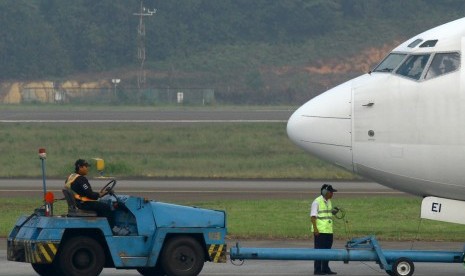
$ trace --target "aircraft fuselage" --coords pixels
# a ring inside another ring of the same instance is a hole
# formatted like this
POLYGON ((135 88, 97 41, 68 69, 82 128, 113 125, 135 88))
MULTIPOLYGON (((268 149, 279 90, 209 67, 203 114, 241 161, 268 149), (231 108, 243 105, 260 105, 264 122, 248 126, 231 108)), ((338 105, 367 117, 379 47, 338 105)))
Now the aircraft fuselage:
POLYGON ((461 65, 465 63, 462 54, 465 44, 465 18, 440 26, 413 37, 397 47, 371 72, 351 80, 325 92, 309 101, 297 110, 289 119, 287 128, 290 139, 301 148, 319 157, 391 188, 421 196, 434 196, 465 201, 465 73, 461 65))

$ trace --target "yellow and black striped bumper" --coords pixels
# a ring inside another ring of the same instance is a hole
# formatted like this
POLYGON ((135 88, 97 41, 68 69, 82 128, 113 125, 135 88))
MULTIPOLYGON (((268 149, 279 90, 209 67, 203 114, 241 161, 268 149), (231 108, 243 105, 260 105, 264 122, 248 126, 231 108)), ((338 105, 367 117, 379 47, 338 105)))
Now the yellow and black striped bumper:
POLYGON ((213 244, 209 246, 208 253, 211 261, 217 263, 226 263, 226 257, 227 245, 225 244, 213 244))
POLYGON ((36 242, 24 240, 25 241, 12 241, 8 240, 7 257, 9 261, 24 262, 30 263, 47 264, 52 263, 53 260, 57 252, 59 244, 59 241, 46 241, 36 242))

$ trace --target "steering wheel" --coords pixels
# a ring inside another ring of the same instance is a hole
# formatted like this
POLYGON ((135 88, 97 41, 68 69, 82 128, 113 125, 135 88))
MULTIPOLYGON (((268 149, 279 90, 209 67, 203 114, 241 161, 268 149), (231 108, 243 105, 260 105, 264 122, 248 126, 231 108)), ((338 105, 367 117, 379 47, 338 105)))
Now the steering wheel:
POLYGON ((110 194, 111 195, 115 194, 113 192, 113 190, 116 185, 116 179, 113 179, 109 181, 100 191, 101 195, 103 193, 102 197, 104 195, 110 194))

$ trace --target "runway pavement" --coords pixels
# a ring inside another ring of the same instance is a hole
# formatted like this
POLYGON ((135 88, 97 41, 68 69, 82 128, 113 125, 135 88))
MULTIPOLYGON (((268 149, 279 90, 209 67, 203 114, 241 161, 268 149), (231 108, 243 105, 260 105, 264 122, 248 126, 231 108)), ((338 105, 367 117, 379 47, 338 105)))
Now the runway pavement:
MULTIPOLYGON (((313 275, 313 261, 255 261, 246 261, 240 266, 231 263, 221 264, 206 263, 200 276, 296 276, 313 275)), ((341 262, 331 262, 330 264, 332 269, 342 276, 356 275, 361 276, 371 276, 388 275, 373 262, 352 262, 345 264, 341 262)), ((415 263, 415 276, 428 275, 434 276, 441 275, 465 275, 465 270, 461 264, 415 263)), ((23 263, 10 262, 6 261, 6 241, 0 238, 0 276, 29 276, 36 275, 29 264, 23 263)), ((285 240, 275 241, 261 240, 263 241, 242 241, 242 246, 247 247, 290 247, 294 248, 299 247, 311 247, 311 241, 289 241, 285 240)), ((415 242, 413 249, 457 251, 462 251, 462 243, 421 242, 415 242)), ((412 245, 408 242, 385 242, 381 244, 384 249, 410 249, 412 245)), ((102 275, 112 276, 113 275, 139 275, 135 270, 129 270, 104 269, 102 275)), ((343 248, 345 241, 336 241, 334 248, 343 248)), ((235 241, 229 241, 231 247, 235 241)))
POLYGON ((231 122, 287 122, 287 121, 295 109, 252 109, 212 108, 185 110, 181 109, 171 110, 151 110, 139 108, 130 109, 125 107, 121 110, 104 108, 103 110, 90 109, 92 110, 80 110, 52 109, 51 111, 44 108, 22 110, 18 109, 6 110, 0 110, 0 123, 21 123, 34 122, 57 123, 73 123, 77 122, 98 123, 119 123, 123 122, 138 123, 209 123, 220 122, 224 123, 231 122))
MULTIPOLYGON (((277 180, 126 180, 122 179, 117 181, 116 193, 136 195, 159 201, 182 201, 195 200, 202 201, 228 199, 306 199, 318 193, 324 181, 299 181, 277 180)), ((404 193, 396 191, 373 182, 330 182, 338 190, 337 197, 347 197, 365 195, 392 196, 410 196, 404 193)), ((31 196, 42 196, 42 179, 26 179, 20 180, 0 179, 0 197, 31 196)), ((47 180, 47 189, 53 192, 57 198, 62 196, 61 190, 64 185, 64 180, 47 180)), ((90 182, 96 191, 105 185, 106 181, 91 179, 90 182)))

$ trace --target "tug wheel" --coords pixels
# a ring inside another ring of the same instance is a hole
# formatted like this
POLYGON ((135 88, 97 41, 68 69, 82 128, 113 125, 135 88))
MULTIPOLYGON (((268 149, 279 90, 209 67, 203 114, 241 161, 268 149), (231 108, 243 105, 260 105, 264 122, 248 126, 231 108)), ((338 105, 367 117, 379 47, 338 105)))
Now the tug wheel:
POLYGON ((391 275, 396 276, 409 276, 413 275, 414 271, 414 265, 412 261, 407 258, 402 257, 402 258, 397 259, 394 263, 393 262, 391 275))
POLYGON ((205 257, 203 249, 199 242, 192 237, 184 236, 179 236, 168 240, 163 249, 161 259, 163 268, 167 275, 172 276, 197 276, 201 271, 205 261, 205 257))
POLYGON ((77 236, 66 241, 60 251, 58 257, 58 267, 63 274, 67 276, 77 276, 81 275, 92 276, 100 275, 105 263, 105 255, 102 246, 95 240, 91 238, 83 236, 77 236))

